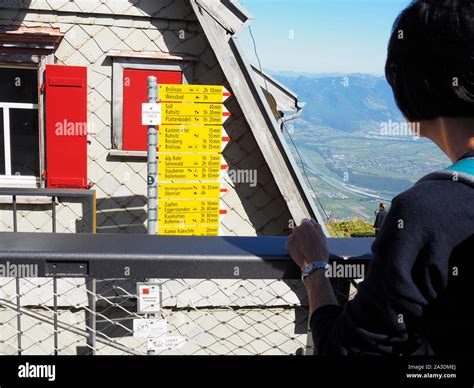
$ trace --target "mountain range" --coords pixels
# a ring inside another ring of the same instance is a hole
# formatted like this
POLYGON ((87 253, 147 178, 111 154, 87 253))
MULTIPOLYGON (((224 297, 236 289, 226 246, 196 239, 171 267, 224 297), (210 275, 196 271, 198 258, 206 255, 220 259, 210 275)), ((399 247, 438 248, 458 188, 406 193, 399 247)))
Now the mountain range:
POLYGON ((394 121, 399 122, 404 121, 403 117, 396 105, 391 88, 384 77, 367 74, 313 75, 300 75, 296 74, 289 76, 285 74, 274 74, 275 78, 297 94, 300 101, 305 101, 306 105, 303 110, 302 119, 313 124, 326 126, 347 132, 354 132, 372 128, 382 122, 394 121))

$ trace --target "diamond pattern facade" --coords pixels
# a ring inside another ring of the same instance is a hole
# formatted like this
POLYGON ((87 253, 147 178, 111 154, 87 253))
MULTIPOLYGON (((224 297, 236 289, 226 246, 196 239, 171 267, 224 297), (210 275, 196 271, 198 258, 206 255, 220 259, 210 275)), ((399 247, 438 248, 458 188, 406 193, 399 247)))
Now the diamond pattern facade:
MULTIPOLYGON (((22 1, 0 1, 0 26, 52 27, 60 29, 64 37, 55 53, 55 63, 88 68, 88 107, 89 123, 96 134, 88 147, 88 176, 97 195, 97 233, 146 233, 146 163, 144 159, 111 156, 113 132, 112 108, 113 76, 112 72, 113 58, 108 55, 110 50, 132 52, 138 57, 142 53, 167 53, 194 56, 193 84, 223 84, 231 91, 233 86, 224 77, 216 58, 187 1, 141 0, 92 0, 44 0, 24 1, 26 9, 17 9, 22 1)), ((224 103, 233 116, 226 123, 225 128, 231 140, 224 152, 224 157, 231 170, 257 170, 257 184, 253 188, 249 184, 235 183, 226 175, 223 184, 228 190, 221 201, 228 214, 222 221, 221 234, 231 236, 286 235, 289 230, 290 213, 237 102, 233 97, 224 103)), ((273 306, 249 310, 247 315, 260 322, 265 335, 279 335, 267 326, 283 320, 287 331, 292 332, 291 326, 302 291, 282 282, 218 282, 178 280, 168 282, 164 292, 168 307, 205 306, 233 306, 233 297, 239 302, 232 307, 244 308, 267 305, 273 306), (272 318, 272 311, 281 309, 281 315, 272 318)), ((176 327, 190 333, 196 346, 187 353, 252 353, 259 350, 247 348, 250 344, 264 352, 276 352, 261 341, 251 342, 242 332, 244 314, 223 309, 196 315, 200 320, 195 322, 191 312, 183 312, 183 322, 176 321, 177 315, 170 312, 176 327), (224 327, 220 324, 219 329, 229 333, 214 333, 209 338, 205 333, 227 314, 226 320, 236 324, 224 327), (220 335, 235 338, 222 349, 222 344, 214 339, 220 335)), ((18 217, 18 231, 51 232, 51 216, 50 205, 21 205, 18 217)), ((83 205, 75 203, 60 203, 57 210, 57 232, 72 233, 87 231, 89 226, 82 221, 83 205)), ((12 231, 11 205, 4 204, 0 206, 0 231, 12 231)), ((73 305, 83 297, 83 289, 78 288, 69 303, 73 305)), ((84 321, 78 314, 71 314, 70 319, 84 321)), ((284 348, 287 335, 277 339, 284 348)), ((41 335, 44 324, 36 331, 41 335)), ((38 286, 39 298, 44 294, 38 286)), ((304 345, 305 339, 298 339, 304 345)))

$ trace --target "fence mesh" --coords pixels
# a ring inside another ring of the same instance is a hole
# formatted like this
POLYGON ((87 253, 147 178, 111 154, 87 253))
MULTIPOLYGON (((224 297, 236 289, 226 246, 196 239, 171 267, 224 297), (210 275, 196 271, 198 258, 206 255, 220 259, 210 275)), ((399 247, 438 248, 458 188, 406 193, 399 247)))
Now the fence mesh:
MULTIPOLYGON (((312 350, 308 335, 308 311, 306 293, 300 281, 266 280, 230 280, 154 279, 147 282, 159 285, 161 310, 153 315, 137 313, 137 283, 145 282, 145 279, 101 279, 57 278, 1 278, 0 283, 0 354, 49 355, 75 355, 79 354, 116 355, 174 354, 191 355, 281 355, 310 354, 312 350)), ((356 283, 345 280, 336 280, 333 285, 342 304, 356 293, 356 283)))

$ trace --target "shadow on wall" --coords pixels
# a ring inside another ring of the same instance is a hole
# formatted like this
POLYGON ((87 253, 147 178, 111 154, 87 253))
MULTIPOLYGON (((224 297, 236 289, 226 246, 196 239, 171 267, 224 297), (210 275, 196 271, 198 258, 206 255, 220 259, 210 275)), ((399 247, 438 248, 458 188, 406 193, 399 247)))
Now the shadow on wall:
POLYGON ((29 8, 33 0, 17 0, 14 2, 3 2, 6 3, 10 3, 14 4, 5 9, 11 10, 12 13, 8 15, 8 19, 12 22, 10 23, 11 28, 7 27, 9 29, 18 29, 22 23, 26 16, 29 8))
POLYGON ((140 234, 146 234, 147 230, 146 226, 147 214, 146 210, 147 198, 141 195, 131 196, 113 197, 97 200, 97 219, 96 233, 117 233, 140 234))
POLYGON ((292 217, 279 189, 250 128, 240 109, 237 101, 234 96, 226 102, 228 110, 236 114, 226 124, 226 130, 232 142, 224 149, 223 155, 230 169, 232 184, 246 213, 249 222, 255 229, 258 236, 288 236, 291 232, 292 217), (245 179, 249 177, 254 179, 245 179))

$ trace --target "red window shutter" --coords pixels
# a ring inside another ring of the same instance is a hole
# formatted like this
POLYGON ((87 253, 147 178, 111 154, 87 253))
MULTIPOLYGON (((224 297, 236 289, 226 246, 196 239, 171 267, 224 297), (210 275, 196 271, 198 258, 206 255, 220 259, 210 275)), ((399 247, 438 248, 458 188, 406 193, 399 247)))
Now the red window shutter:
POLYGON ((157 77, 157 82, 164 84, 182 84, 182 72, 172 71, 138 70, 134 69, 124 69, 123 100, 123 149, 131 151, 147 151, 147 127, 141 125, 141 121, 142 104, 147 102, 147 77, 152 76, 157 77))
POLYGON ((47 65, 46 70, 46 162, 47 188, 87 188, 88 184, 87 175, 87 67, 47 65))

